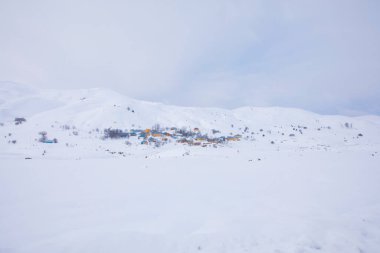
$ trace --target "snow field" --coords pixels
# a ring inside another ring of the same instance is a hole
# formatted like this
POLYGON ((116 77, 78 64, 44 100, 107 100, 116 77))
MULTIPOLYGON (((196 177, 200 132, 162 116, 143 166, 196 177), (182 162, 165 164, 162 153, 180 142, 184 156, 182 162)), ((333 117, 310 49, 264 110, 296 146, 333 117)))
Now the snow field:
POLYGON ((229 151, 216 155, 192 155, 183 157, 175 153, 160 157, 129 157, 123 158, 70 160, 42 159, 24 160, 4 157, 0 171, 0 246, 1 252, 330 252, 377 252, 380 244, 380 206, 379 187, 380 177, 379 156, 371 157, 364 151, 343 150, 339 152, 309 151, 299 152, 267 152, 262 160, 248 161, 258 155, 254 150, 233 155, 229 151))

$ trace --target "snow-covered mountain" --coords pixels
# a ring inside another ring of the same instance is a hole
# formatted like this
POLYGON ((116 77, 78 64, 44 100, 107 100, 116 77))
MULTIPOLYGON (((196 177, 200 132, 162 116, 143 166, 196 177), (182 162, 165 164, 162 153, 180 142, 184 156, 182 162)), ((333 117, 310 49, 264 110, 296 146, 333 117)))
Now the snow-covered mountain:
MULTIPOLYGON (((322 115, 294 108, 266 107, 243 107, 232 110, 209 108, 181 107, 136 100, 107 89, 53 90, 41 90, 24 85, 6 82, 1 82, 0 87, 1 92, 0 101, 0 132, 4 137, 0 143, 0 147, 7 153, 18 153, 22 150, 38 150, 48 148, 38 144, 39 133, 43 131, 47 132, 49 137, 58 139, 59 145, 75 146, 79 149, 88 149, 82 155, 89 155, 89 147, 94 147, 105 144, 102 140, 104 129, 119 129, 126 131, 133 129, 147 129, 158 123, 163 128, 182 128, 191 129, 198 128, 203 133, 213 137, 213 129, 221 133, 216 136, 239 135, 242 142, 247 142, 259 149, 272 148, 334 148, 348 146, 368 146, 380 143, 380 117, 375 115, 358 117, 334 116, 322 115), (15 118, 25 118, 26 122, 18 125, 14 122, 15 118), (18 145, 8 145, 14 142, 18 145)), ((136 145, 142 140, 136 138, 136 145)), ((125 142, 113 142, 112 145, 118 144, 125 142)))
POLYGON ((246 107, 230 110, 211 108, 194 108, 173 106, 136 100, 109 90, 99 89, 75 90, 42 90, 9 82, 0 84, 0 252, 12 253, 47 252, 177 252, 186 253, 253 252, 314 253, 362 252, 375 253, 380 247, 380 187, 380 118, 376 116, 349 117, 321 115, 297 109, 272 107, 268 108, 246 107), (173 138, 160 146, 142 144, 139 136, 115 139, 104 138, 104 128, 117 128, 130 133, 132 129, 150 128, 155 124, 170 128, 199 129, 208 135, 240 136, 238 141, 225 142, 221 145, 186 145, 173 138), (56 143, 40 142, 41 130, 51 139, 58 139, 56 143))
POLYGON ((347 117, 341 116, 325 116, 298 109, 274 107, 243 107, 231 110, 212 108, 181 107, 137 100, 106 89, 52 90, 41 90, 24 85, 7 82, 0 82, 0 122, 13 121, 15 117, 26 117, 32 124, 37 123, 41 125, 57 122, 64 124, 74 125, 79 128, 90 129, 95 127, 104 128, 118 128, 149 127, 157 123, 164 126, 187 127, 198 127, 205 130, 212 129, 218 129, 228 131, 235 129, 248 127, 253 129, 277 126, 300 125, 312 127, 319 127, 328 126, 336 128, 340 128, 347 122, 358 128, 376 126, 380 126, 380 117, 376 116, 347 117))

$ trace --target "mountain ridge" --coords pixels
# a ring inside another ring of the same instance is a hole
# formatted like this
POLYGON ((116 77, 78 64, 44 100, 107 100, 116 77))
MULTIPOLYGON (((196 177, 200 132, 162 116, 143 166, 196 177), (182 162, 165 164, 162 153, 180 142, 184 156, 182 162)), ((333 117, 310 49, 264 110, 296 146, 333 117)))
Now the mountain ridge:
POLYGON ((0 82, 0 91, 4 91, 0 97, 0 122, 8 122, 17 117, 25 117, 33 123, 49 125, 54 121, 63 124, 75 125, 82 128, 131 128, 135 127, 148 128, 155 124, 166 126, 185 127, 197 127, 208 130, 214 128, 229 131, 233 128, 250 128, 265 127, 277 125, 295 125, 302 124, 312 126, 332 125, 337 126, 349 122, 355 126, 366 124, 380 125, 380 117, 376 115, 357 116, 353 117, 338 115, 322 115, 302 109, 281 107, 260 107, 246 106, 233 109, 228 109, 208 107, 185 107, 147 101, 141 101, 116 92, 109 89, 99 88, 68 90, 39 89, 24 85, 7 82, 0 82))

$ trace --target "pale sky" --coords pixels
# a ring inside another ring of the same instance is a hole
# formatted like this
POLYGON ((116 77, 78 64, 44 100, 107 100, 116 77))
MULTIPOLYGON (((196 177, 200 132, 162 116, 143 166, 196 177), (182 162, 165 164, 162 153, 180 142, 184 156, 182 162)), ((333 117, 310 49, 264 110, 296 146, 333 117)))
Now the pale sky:
POLYGON ((115 90, 131 97, 177 105, 233 108, 241 106, 277 106, 296 107, 324 114, 380 114, 380 0, 229 0, 156 1, 100 0, 0 0, 0 80, 24 83, 43 88, 81 88, 102 87, 115 90))

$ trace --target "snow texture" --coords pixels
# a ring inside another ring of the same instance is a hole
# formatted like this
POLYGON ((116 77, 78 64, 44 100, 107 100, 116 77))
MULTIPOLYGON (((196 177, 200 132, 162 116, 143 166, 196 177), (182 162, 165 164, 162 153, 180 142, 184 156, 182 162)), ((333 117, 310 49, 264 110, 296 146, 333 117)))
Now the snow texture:
POLYGON ((135 100, 108 90, 99 89, 81 90, 41 90, 13 83, 0 83, 0 253, 31 252, 114 252, 216 252, 238 253, 242 252, 307 253, 323 252, 330 253, 377 253, 380 247, 380 122, 379 116, 344 117, 320 115, 294 108, 261 108, 247 107, 230 110, 211 108, 185 108, 135 100), (227 134, 241 134, 243 139, 216 148, 188 146, 173 142, 158 148, 142 145, 132 140, 130 145, 125 144, 126 139, 106 140, 101 139, 103 128, 149 128, 156 124, 169 127, 199 128, 212 136, 212 128, 227 134), (50 144, 38 142, 40 131, 47 131, 49 138, 58 138, 58 143, 50 144), (14 121, 15 117, 24 117, 27 121, 17 125, 14 121))

